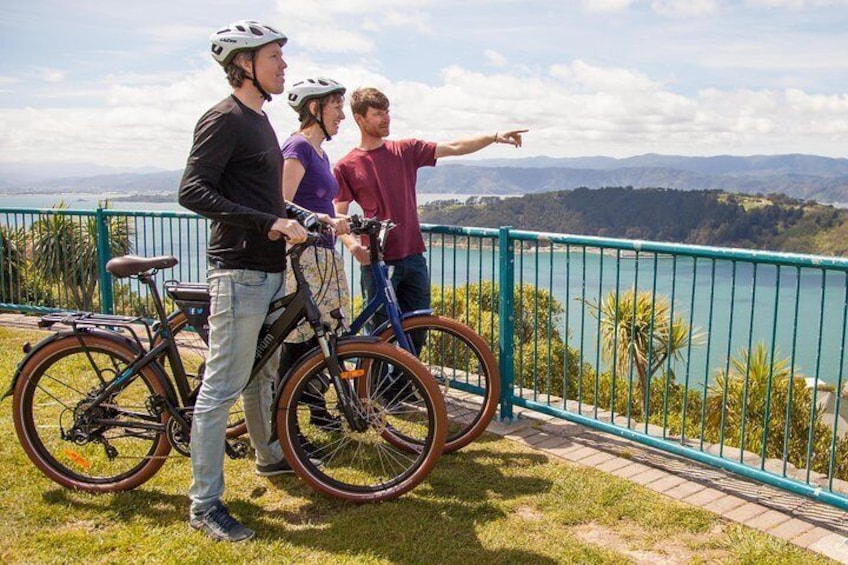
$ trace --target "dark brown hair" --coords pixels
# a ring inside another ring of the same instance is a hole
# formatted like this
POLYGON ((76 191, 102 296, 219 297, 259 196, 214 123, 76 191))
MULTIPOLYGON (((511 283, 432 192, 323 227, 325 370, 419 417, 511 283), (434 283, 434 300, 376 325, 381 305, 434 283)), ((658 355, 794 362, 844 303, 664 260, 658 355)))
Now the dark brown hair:
POLYGON ((389 106, 389 101, 385 94, 373 87, 366 87, 356 89, 351 96, 350 103, 352 113, 365 116, 369 107, 379 110, 388 110, 389 106))
POLYGON ((235 89, 240 87, 244 81, 251 78, 245 69, 237 63, 247 60, 248 61, 252 59, 254 53, 250 51, 243 51, 236 54, 224 68, 230 86, 235 89))

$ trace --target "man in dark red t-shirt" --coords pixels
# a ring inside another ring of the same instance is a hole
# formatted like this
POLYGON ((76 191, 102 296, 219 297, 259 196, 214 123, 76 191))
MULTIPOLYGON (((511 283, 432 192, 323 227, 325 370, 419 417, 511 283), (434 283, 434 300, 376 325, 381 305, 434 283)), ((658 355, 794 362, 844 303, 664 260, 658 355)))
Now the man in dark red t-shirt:
MULTIPOLYGON (((389 135, 390 118, 388 98, 376 88, 359 88, 352 94, 350 102, 353 116, 361 131, 361 143, 336 164, 334 172, 339 184, 339 192, 334 203, 338 214, 346 214, 352 200, 362 207, 365 216, 391 220, 399 226, 388 234, 384 249, 386 262, 391 268, 391 278, 402 312, 430 308, 430 282, 424 255, 425 247, 418 220, 416 187, 417 171, 422 166, 434 166, 438 158, 470 154, 494 143, 504 143, 519 147, 522 143, 522 134, 529 130, 517 130, 480 136, 451 142, 430 142, 413 139, 394 141, 384 139, 389 135)), ((368 265, 370 261, 368 251, 359 238, 349 235, 339 237, 362 266, 362 287, 367 301, 374 295, 375 285, 368 265)))

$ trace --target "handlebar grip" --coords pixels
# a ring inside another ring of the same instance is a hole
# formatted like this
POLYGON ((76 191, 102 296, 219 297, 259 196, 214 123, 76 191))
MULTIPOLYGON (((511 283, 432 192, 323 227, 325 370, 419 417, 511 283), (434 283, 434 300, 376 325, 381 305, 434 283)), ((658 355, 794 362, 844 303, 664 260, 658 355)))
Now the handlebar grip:
POLYGON ((301 225, 310 233, 321 232, 323 227, 316 214, 310 213, 304 217, 301 221, 301 225))

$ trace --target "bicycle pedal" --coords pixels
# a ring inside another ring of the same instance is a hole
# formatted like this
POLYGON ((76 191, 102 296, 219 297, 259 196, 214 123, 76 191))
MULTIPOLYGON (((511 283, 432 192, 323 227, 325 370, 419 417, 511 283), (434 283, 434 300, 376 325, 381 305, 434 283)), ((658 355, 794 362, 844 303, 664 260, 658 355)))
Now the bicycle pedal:
POLYGON ((249 453, 250 445, 248 441, 241 439, 232 439, 226 441, 226 454, 232 459, 241 459, 246 458, 249 453))

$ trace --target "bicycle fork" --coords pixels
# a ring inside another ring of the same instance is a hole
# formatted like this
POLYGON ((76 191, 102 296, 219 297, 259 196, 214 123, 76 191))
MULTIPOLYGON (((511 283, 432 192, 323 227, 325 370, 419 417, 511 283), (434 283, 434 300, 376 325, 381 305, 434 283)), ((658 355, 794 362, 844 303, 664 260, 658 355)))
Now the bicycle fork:
POLYGON ((336 340, 334 334, 323 332, 316 334, 321 351, 330 374, 331 382, 335 389, 339 400, 339 407, 352 429, 358 432, 363 432, 368 429, 368 422, 361 403, 351 380, 363 377, 364 371, 357 369, 348 371, 340 365, 336 352, 336 340))

